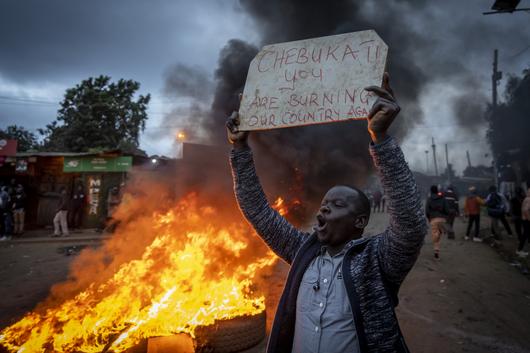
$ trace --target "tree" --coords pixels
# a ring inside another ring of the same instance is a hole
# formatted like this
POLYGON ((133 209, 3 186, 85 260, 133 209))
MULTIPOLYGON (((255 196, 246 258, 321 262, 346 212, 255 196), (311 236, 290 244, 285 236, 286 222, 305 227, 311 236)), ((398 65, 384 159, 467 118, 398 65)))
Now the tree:
POLYGON ((57 119, 43 129, 38 130, 45 136, 44 145, 45 150, 57 150, 79 152, 84 152, 90 150, 113 149, 124 147, 128 149, 138 149, 139 143, 139 135, 145 128, 145 123, 148 117, 146 111, 151 95, 139 95, 138 99, 134 101, 134 95, 141 86, 137 81, 121 79, 114 84, 109 76, 102 76, 85 80, 73 88, 67 89, 59 110, 57 119))
POLYGON ((496 107, 490 106, 487 113, 487 118, 489 122, 488 138, 494 153, 497 157, 505 153, 510 150, 521 149, 530 152, 530 140, 527 135, 530 127, 530 120, 528 117, 530 110, 530 79, 530 69, 523 71, 523 77, 510 77, 506 86, 505 101, 496 107))
POLYGON ((10 125, 4 130, 0 129, 0 139, 13 139, 17 140, 17 150, 23 152, 31 150, 35 150, 39 148, 39 144, 36 136, 34 133, 27 130, 23 127, 15 125, 10 125))
POLYGON ((521 170, 521 178, 530 178, 530 171, 527 166, 530 161, 530 140, 528 137, 528 131, 530 131, 530 69, 526 69, 523 73, 521 77, 512 76, 508 80, 505 93, 505 101, 495 107, 490 106, 486 114, 486 117, 489 123, 488 138, 498 166, 518 164, 517 168, 521 170))

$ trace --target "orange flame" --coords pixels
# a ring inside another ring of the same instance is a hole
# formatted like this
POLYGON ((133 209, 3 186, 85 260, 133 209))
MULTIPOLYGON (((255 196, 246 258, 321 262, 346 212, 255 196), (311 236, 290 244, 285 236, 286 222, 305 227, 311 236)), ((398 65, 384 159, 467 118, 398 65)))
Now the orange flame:
POLYGON ((286 207, 284 199, 282 197, 278 197, 275 201, 272 207, 277 210, 280 215, 284 216, 288 214, 288 208, 286 207))
POLYGON ((275 201, 272 207, 277 210, 279 214, 283 216, 287 216, 293 208, 295 208, 301 205, 301 201, 295 198, 290 200, 291 201, 286 202, 284 198, 280 196, 275 201))
POLYGON ((193 335, 197 326, 213 324, 217 320, 259 313, 265 309, 264 296, 255 294, 253 281, 260 270, 267 268, 276 263, 277 257, 269 251, 257 259, 249 247, 249 239, 252 235, 247 226, 238 222, 227 224, 213 207, 199 206, 196 195, 189 195, 167 212, 155 214, 152 219, 152 230, 156 235, 140 257, 122 264, 112 277, 99 283, 93 283, 74 297, 44 310, 30 312, 19 321, 0 332, 0 342, 9 352, 122 352, 138 343, 141 339, 156 336, 164 336, 182 332, 193 335), (252 262, 244 261, 245 256, 252 258, 252 262))

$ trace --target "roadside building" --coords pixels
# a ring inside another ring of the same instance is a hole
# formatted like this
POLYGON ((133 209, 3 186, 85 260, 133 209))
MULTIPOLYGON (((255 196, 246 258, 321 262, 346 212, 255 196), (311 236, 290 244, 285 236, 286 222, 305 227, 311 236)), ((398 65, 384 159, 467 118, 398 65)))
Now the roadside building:
POLYGON ((87 197, 81 223, 85 227, 98 227, 106 214, 106 199, 109 191, 113 186, 118 186, 126 180, 128 172, 132 169, 133 165, 146 163, 148 157, 140 156, 123 155, 120 151, 106 151, 95 153, 44 152, 19 152, 14 156, 5 157, 0 169, 0 179, 6 181, 15 178, 17 182, 24 186, 27 197, 26 224, 30 227, 40 227, 50 225, 53 218, 62 188, 66 188, 68 195, 72 194, 77 185, 82 185, 87 197))

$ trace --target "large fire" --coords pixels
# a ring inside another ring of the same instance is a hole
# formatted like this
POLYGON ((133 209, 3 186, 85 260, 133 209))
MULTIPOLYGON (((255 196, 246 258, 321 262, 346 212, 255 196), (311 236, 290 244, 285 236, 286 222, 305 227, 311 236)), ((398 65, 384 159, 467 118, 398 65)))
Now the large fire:
MULTIPOLYGON (((100 282, 96 281, 69 299, 57 304, 29 313, 19 321, 0 332, 0 343, 10 352, 122 352, 138 343, 143 338, 170 335, 182 332, 192 335, 198 326, 212 324, 215 320, 259 313, 265 309, 264 296, 254 292, 254 282, 259 271, 273 265, 277 259, 271 251, 261 251, 257 256, 249 240, 253 236, 248 226, 240 221, 227 222, 212 206, 202 206, 195 195, 189 195, 165 213, 156 213, 151 217, 152 241, 138 258, 121 263, 113 275, 100 282)), ((146 231, 138 228, 138 232, 146 231)))
POLYGON ((279 214, 283 216, 287 216, 289 213, 291 209, 295 209, 301 205, 301 202, 297 199, 293 199, 289 202, 286 202, 284 198, 280 197, 278 197, 273 204, 273 208, 277 210, 279 214))

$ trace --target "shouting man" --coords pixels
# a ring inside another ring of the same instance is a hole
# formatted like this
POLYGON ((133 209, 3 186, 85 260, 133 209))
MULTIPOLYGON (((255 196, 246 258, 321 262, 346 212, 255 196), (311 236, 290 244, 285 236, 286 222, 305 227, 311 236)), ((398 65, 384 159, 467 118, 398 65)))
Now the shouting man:
POLYGON ((365 88, 378 96, 368 116, 368 132, 373 140, 369 148, 389 203, 390 224, 383 233, 370 237, 362 237, 370 215, 370 203, 365 194, 357 188, 345 186, 335 186, 325 194, 316 217, 317 224, 311 234, 298 230, 269 205, 256 174, 251 150, 247 142, 249 133, 238 130, 239 121, 237 113, 232 114, 227 123, 228 139, 234 145, 230 157, 237 200, 244 216, 273 251, 291 266, 284 290, 278 306, 267 349, 267 353, 286 352, 300 353, 321 352, 331 353, 348 352, 408 352, 394 310, 398 302, 397 295, 399 287, 417 259, 427 228, 419 194, 412 174, 396 141, 387 134, 387 130, 400 111, 389 85, 389 77, 385 72, 382 88, 373 86, 365 88))

